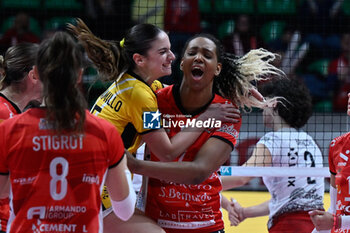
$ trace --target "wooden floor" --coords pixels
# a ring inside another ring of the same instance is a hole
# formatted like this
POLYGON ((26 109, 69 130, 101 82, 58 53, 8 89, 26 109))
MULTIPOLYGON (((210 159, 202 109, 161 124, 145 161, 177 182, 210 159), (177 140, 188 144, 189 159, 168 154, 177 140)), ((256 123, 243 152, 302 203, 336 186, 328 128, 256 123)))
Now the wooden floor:
MULTIPOLYGON (((268 233, 267 226, 268 216, 247 219, 241 223, 236 227, 233 226, 231 227, 227 217, 227 214, 225 210, 223 210, 224 219, 225 223, 225 233, 268 233)), ((270 194, 267 192, 240 191, 239 191, 226 191, 222 193, 230 200, 231 197, 235 198, 243 207, 259 204, 265 201, 270 199, 270 194)), ((325 207, 326 211, 329 207, 329 193, 325 193, 325 197, 324 199, 325 207)))

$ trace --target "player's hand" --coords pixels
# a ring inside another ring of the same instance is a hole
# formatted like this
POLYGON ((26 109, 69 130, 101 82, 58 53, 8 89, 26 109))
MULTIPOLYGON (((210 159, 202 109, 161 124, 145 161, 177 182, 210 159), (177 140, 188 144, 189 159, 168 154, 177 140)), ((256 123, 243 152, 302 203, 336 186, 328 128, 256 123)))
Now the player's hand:
POLYGON ((239 122, 241 117, 239 109, 237 107, 230 103, 220 104, 222 103, 214 103, 209 106, 205 112, 201 114, 198 118, 199 119, 204 121, 208 119, 213 119, 218 120, 222 122, 226 122, 237 123, 239 122))
POLYGON ((332 229, 334 220, 333 221, 333 216, 331 213, 324 211, 318 210, 314 210, 308 212, 313 223, 314 224, 317 231, 323 230, 327 230, 332 229))
POLYGON ((251 95, 252 96, 258 100, 263 102, 265 99, 263 95, 256 89, 255 88, 251 88, 249 91, 251 95))
POLYGON ((129 151, 125 149, 125 154, 127 157, 127 165, 130 171, 132 172, 136 172, 137 168, 138 161, 129 151))
POLYGON ((240 222, 244 221, 246 218, 244 214, 244 209, 235 199, 231 198, 231 205, 234 209, 237 214, 238 214, 238 218, 240 222))
POLYGON ((225 209, 227 210, 228 214, 228 216, 230 223, 231 226, 238 226, 241 221, 240 222, 239 216, 232 204, 232 200, 235 200, 231 198, 231 203, 228 205, 227 205, 225 209))

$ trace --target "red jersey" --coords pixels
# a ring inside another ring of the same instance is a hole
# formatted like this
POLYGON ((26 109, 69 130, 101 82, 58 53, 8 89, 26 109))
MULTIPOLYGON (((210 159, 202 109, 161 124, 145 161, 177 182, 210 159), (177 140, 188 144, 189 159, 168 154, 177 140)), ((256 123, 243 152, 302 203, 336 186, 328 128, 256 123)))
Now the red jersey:
MULTIPOLYGON (((153 219, 163 228, 168 232, 183 232, 200 233, 217 231, 224 228, 220 206, 220 192, 222 189, 222 184, 216 171, 209 178, 199 185, 190 185, 173 183, 150 178, 148 182, 145 211, 146 215, 153 219)), ((163 117, 168 119, 163 122, 163 126, 167 131, 170 139, 182 129, 178 125, 175 127, 174 122, 188 121, 195 118, 212 103, 225 103, 227 100, 217 95, 214 96, 211 102, 192 117, 186 114, 181 105, 178 88, 170 86, 159 91, 157 96, 159 109, 163 117), (171 127, 167 127, 170 123, 171 127)), ((211 136, 222 140, 228 143, 233 147, 235 145, 241 123, 236 124, 228 123, 224 123, 219 127, 208 127, 200 136, 193 145, 190 146, 185 153, 178 157, 175 161, 193 161, 196 155, 202 146, 211 136)), ((154 154, 151 154, 151 160, 155 161, 159 161, 154 154)))
POLYGON ((16 104, 15 104, 4 96, 4 95, 0 93, 0 119, 6 119, 11 118, 16 115, 21 113, 21 111, 17 106, 16 104))
POLYGON ((86 120, 84 126, 84 134, 54 134, 45 118, 46 114, 45 108, 35 108, 6 121, 0 124, 0 174, 6 175, 10 174, 11 187, 10 194, 10 204, 12 210, 8 226, 11 233, 24 232, 102 232, 102 221, 101 194, 103 185, 108 168, 115 166, 120 162, 124 154, 124 147, 120 136, 112 125, 106 121, 92 115, 86 110, 86 120))
MULTIPOLYGON (((18 107, 18 106, 8 99, 7 98, 7 97, 0 93, 0 123, 4 120, 10 118, 11 118, 16 115, 21 113, 21 111, 18 107)), ((0 231, 6 231, 6 228, 8 221, 10 213, 9 198, 4 198, 6 199, 0 199, 0 231)))
MULTIPOLYGON (((337 192, 336 211, 336 215, 350 215, 350 186, 349 182, 350 178, 350 165, 348 165, 348 161, 350 156, 350 133, 346 133, 336 138, 331 142, 329 150, 329 167, 331 174, 335 175, 335 180, 337 192)), ((345 230, 339 229, 331 232, 344 233, 350 233, 350 230, 345 230)))

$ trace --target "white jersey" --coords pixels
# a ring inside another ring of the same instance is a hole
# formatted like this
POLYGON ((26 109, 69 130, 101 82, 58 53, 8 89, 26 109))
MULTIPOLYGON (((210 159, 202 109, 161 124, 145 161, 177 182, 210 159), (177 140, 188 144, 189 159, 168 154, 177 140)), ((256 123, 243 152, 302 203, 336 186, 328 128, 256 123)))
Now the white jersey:
MULTIPOLYGON (((323 209, 324 182, 324 178, 320 177, 263 177, 263 180, 271 195, 271 199, 269 205, 270 212, 268 225, 269 229, 273 224, 274 218, 282 214, 299 211, 307 211, 315 209, 323 209)), ((298 131, 293 128, 284 128, 278 131, 267 133, 260 139, 258 143, 265 145, 271 153, 272 159, 272 166, 277 167, 323 167, 323 159, 322 154, 318 146, 310 135, 302 131, 298 131)))

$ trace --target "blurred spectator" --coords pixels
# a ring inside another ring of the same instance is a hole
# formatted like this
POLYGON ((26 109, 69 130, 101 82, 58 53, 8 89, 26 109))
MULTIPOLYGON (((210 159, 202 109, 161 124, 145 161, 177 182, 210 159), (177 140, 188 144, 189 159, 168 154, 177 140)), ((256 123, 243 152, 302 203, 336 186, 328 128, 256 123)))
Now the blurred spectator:
POLYGON ((295 77, 295 73, 305 56, 308 52, 309 48, 309 44, 306 42, 301 42, 301 35, 299 31, 295 31, 292 27, 286 27, 283 32, 281 37, 271 41, 267 45, 267 50, 271 51, 280 55, 280 58, 273 61, 274 65, 284 71, 287 76, 291 77, 295 77))
POLYGON ((179 69, 180 58, 183 46, 184 46, 186 41, 192 36, 200 32, 200 18, 198 0, 166 0, 165 10, 164 29, 165 31, 169 32, 169 37, 171 44, 171 49, 175 55, 176 59, 172 67, 173 73, 171 77, 164 77, 161 81, 167 84, 171 84, 176 82, 180 83, 182 78, 181 73, 179 69))
POLYGON ((348 98, 346 94, 350 92, 350 66, 349 68, 350 62, 350 30, 342 35, 341 40, 341 55, 337 58, 332 61, 331 62, 328 68, 330 78, 337 80, 337 84, 333 100, 333 110, 336 111, 345 112, 347 109, 347 102, 348 98))
POLYGON ((226 51, 234 54, 238 56, 242 56, 251 50, 259 48, 264 46, 263 45, 262 40, 253 32, 256 31, 251 28, 250 19, 248 15, 242 14, 244 15, 239 15, 236 21, 236 23, 235 30, 233 34, 223 38, 223 44, 224 46, 226 51))
POLYGON ((132 1, 128 0, 81 0, 85 1, 86 21, 89 26, 95 35, 110 40, 121 40, 125 34, 126 30, 132 26, 131 7, 132 1))
POLYGON ((30 30, 30 18, 28 14, 24 13, 18 13, 15 18, 14 23, 12 28, 8 29, 0 39, 0 48, 1 52, 5 51, 7 48, 23 42, 38 43, 40 42, 39 38, 32 32, 30 30))
POLYGON ((330 58, 335 56, 339 50, 340 39, 338 35, 343 28, 338 25, 342 25, 343 19, 343 15, 341 9, 342 4, 344 0, 304 0, 300 6, 298 13, 298 17, 299 21, 298 24, 302 33, 305 37, 305 41, 309 42, 314 53, 314 56, 319 58, 319 56, 330 58))

